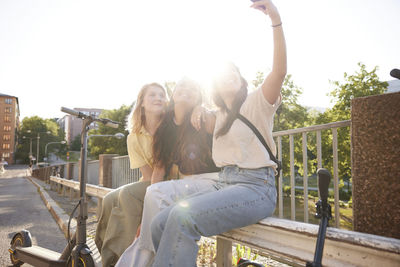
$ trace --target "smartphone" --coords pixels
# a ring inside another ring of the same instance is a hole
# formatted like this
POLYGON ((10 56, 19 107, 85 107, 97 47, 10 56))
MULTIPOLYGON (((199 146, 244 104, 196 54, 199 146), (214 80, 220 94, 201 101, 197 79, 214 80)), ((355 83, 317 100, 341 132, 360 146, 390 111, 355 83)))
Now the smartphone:
MULTIPOLYGON (((252 0, 250 1, 255 2, 259 1, 261 0, 252 0)), ((263 6, 262 7, 265 11, 265 7, 263 6)))

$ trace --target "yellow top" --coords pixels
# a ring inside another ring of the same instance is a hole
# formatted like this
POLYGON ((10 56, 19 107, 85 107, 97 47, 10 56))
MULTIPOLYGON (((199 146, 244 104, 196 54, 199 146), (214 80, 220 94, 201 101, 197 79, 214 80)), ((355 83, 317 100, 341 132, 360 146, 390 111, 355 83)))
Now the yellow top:
MULTIPOLYGON (((133 169, 139 168, 148 165, 153 169, 153 161, 152 152, 153 138, 143 126, 139 132, 140 133, 130 133, 127 138, 127 147, 130 163, 130 168, 133 169)), ((173 166, 167 179, 176 179, 179 177, 177 167, 173 166)))
POLYGON ((153 168, 152 150, 152 146, 153 138, 147 131, 143 126, 139 133, 130 133, 127 138, 127 148, 130 161, 130 168, 133 169, 139 168, 148 165, 153 168))

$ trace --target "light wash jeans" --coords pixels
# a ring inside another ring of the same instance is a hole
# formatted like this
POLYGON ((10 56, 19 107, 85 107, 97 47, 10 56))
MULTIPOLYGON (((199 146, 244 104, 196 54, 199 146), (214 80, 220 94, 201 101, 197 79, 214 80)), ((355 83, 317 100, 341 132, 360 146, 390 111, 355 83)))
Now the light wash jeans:
POLYGON ((174 267, 183 266, 187 267, 196 266, 198 247, 197 242, 201 236, 213 236, 237 228, 253 224, 264 218, 272 215, 276 204, 276 193, 274 173, 273 168, 247 169, 241 169, 236 166, 226 166, 219 174, 218 191, 201 194, 196 194, 181 201, 161 211, 152 221, 151 230, 153 242, 156 252, 153 266, 158 267, 170 266, 174 267))
POLYGON ((127 266, 142 267, 148 266, 152 261, 155 252, 153 244, 150 226, 153 219, 158 213, 179 201, 193 194, 211 192, 217 190, 218 178, 218 173, 216 172, 188 176, 180 180, 172 180, 158 183, 148 186, 144 200, 143 211, 140 235, 125 251, 118 260, 116 267, 125 267, 127 266))

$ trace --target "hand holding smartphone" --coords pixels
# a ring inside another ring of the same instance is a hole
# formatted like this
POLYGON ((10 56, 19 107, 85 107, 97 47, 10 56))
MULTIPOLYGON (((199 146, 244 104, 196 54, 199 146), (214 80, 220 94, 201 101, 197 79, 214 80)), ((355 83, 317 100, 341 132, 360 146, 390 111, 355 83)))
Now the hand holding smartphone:
MULTIPOLYGON (((251 0, 253 3, 261 0, 251 0)), ((265 10, 265 6, 261 6, 261 8, 265 10)))

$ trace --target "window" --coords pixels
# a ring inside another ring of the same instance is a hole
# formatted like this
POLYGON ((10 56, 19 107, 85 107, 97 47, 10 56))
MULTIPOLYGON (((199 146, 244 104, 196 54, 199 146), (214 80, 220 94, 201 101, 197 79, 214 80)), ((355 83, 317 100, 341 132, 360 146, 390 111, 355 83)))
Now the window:
POLYGON ((5 109, 5 113, 12 113, 12 108, 10 107, 6 107, 5 109))
POLYGON ((7 125, 4 125, 4 126, 3 130, 7 132, 10 132, 11 130, 11 126, 7 125))
POLYGON ((10 144, 4 143, 3 142, 3 147, 2 145, 3 149, 10 149, 10 144))
POLYGON ((10 141, 11 139, 11 135, 6 134, 8 135, 3 135, 3 141, 10 141))
POLYGON ((2 152, 2 157, 5 158, 9 158, 10 157, 10 153, 8 152, 4 152, 3 154, 2 152))
POLYGON ((5 101, 6 104, 12 104, 12 99, 10 98, 6 98, 5 101))
POLYGON ((6 115, 4 118, 4 122, 11 122, 11 117, 6 115))

